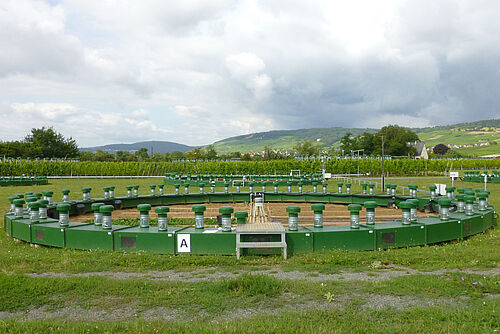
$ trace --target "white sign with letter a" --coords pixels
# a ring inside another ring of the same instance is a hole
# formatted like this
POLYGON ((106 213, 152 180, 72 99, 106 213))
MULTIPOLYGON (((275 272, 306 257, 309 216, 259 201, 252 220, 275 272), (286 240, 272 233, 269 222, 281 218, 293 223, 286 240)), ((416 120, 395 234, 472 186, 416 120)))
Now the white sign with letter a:
POLYGON ((186 252, 188 253, 191 252, 190 245, 190 234, 178 234, 177 237, 177 252, 181 253, 186 252))

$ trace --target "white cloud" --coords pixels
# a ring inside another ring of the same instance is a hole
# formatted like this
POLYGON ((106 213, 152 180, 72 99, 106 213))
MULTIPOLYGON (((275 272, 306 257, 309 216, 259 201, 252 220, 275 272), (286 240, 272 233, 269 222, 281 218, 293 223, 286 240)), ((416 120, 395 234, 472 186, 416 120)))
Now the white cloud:
POLYGON ((155 125, 149 118, 147 110, 138 110, 125 114, 112 113, 81 109, 70 104, 46 103, 15 103, 10 105, 0 105, 0 131, 2 140, 15 139, 21 139, 28 133, 31 128, 36 128, 53 126, 59 132, 66 136, 75 138, 79 143, 84 141, 88 145, 100 145, 111 140, 129 142, 148 139, 151 135, 159 137, 169 136, 170 132, 155 125))
POLYGON ((56 5, 40 0, 4 0, 0 5, 0 117, 10 121, 9 112, 34 119, 5 128, 4 139, 23 137, 35 125, 53 124, 57 130, 75 134, 82 146, 140 139, 161 139, 199 145, 242 133, 283 128, 358 126, 359 122, 373 126, 394 122, 420 126, 498 117, 500 73, 497 69, 500 58, 500 1, 447 0, 435 2, 385 0, 376 2, 366 0, 340 1, 317 0, 304 2, 284 1, 223 0, 209 1, 198 0, 176 1, 60 0, 56 5), (82 132, 68 122, 77 117, 79 125, 89 123, 82 132), (109 125, 108 133, 92 122, 109 125), (115 124, 126 125, 125 131, 115 124))
POLYGON ((265 68, 265 64, 264 61, 253 53, 238 53, 240 54, 229 55, 226 59, 226 65, 232 77, 244 85, 253 92, 256 99, 259 100, 267 98, 272 94, 273 86, 272 79, 264 72, 265 68))

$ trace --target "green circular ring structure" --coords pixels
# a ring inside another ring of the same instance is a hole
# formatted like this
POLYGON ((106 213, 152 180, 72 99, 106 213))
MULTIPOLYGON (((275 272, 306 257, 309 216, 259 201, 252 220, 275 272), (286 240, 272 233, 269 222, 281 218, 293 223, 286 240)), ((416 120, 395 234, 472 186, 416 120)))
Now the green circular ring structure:
MULTIPOLYGON (((158 227, 140 228, 139 226, 113 225, 111 229, 104 229, 100 226, 84 222, 69 222, 69 226, 60 226, 58 220, 58 210, 68 210, 71 216, 91 212, 96 209, 95 203, 104 203, 103 212, 136 207, 141 204, 149 204, 153 206, 163 206, 179 204, 187 204, 220 203, 222 207, 238 202, 248 202, 250 197, 248 192, 202 193, 127 196, 111 198, 94 198, 89 201, 77 200, 66 202, 55 202, 48 206, 48 219, 31 221, 26 208, 22 217, 17 217, 12 213, 6 213, 4 228, 9 236, 34 244, 77 249, 103 249, 119 251, 148 251, 165 254, 211 254, 232 255, 236 253, 236 241, 237 231, 223 232, 216 227, 207 227, 200 229, 188 226, 168 226, 168 231, 158 231, 158 227), (186 239, 190 241, 188 250, 179 249, 179 242, 186 239)), ((438 217, 424 217, 405 225, 398 220, 391 222, 379 222, 374 225, 360 224, 359 229, 353 229, 348 225, 331 225, 320 227, 299 226, 297 231, 284 230, 288 254, 318 251, 327 249, 370 250, 425 245, 461 239, 484 231, 496 223, 494 207, 489 206, 482 211, 474 203, 474 215, 454 211, 449 213, 449 219, 443 221, 438 217)), ((405 202, 411 196, 378 194, 372 195, 356 193, 272 192, 264 193, 266 202, 297 203, 363 204, 368 201, 370 209, 375 204, 380 207, 405 206, 405 202)), ((419 210, 434 209, 438 202, 427 197, 417 197, 417 206, 419 210)), ((451 199, 451 206, 455 207, 456 201, 451 199)), ((472 196, 466 198, 473 202, 472 196)))

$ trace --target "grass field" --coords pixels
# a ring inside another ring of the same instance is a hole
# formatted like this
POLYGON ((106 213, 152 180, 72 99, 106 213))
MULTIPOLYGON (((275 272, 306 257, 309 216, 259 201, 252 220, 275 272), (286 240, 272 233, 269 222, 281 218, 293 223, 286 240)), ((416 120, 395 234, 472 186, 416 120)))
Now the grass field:
MULTIPOLYGON (((490 333, 500 330, 500 251, 499 226, 462 241, 429 246, 365 252, 335 251, 297 255, 285 260, 278 256, 258 257, 244 257, 238 261, 232 256, 178 256, 100 251, 82 251, 33 246, 13 240, 0 231, 0 332, 15 333, 105 333, 212 332, 247 333, 276 332, 280 333, 299 332, 328 333, 332 332, 415 333, 490 333)), ((0 188, 0 211, 8 210, 7 197, 15 193, 53 189, 58 200, 61 188, 71 188, 71 198, 80 198, 82 186, 92 186, 94 195, 101 194, 103 186, 116 185, 116 195, 124 195, 126 184, 141 184, 141 194, 149 191, 149 184, 160 183, 161 179, 68 179, 50 181, 49 186, 0 188)), ((386 182, 404 185, 417 184, 422 190, 432 183, 447 183, 448 179, 432 178, 393 178, 386 182)), ((489 185, 492 206, 500 207, 500 184, 489 185)), ((480 184, 457 182, 457 187, 480 188, 480 184)), ((335 183, 330 181, 329 190, 336 191, 335 183)), ((173 187, 167 187, 166 192, 173 192, 173 187)), ((356 184, 352 191, 360 191, 356 184)))

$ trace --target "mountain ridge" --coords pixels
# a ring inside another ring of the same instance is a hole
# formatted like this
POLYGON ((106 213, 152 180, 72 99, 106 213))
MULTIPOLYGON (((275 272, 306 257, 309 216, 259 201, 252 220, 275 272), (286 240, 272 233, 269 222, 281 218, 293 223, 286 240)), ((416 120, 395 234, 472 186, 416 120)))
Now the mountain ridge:
POLYGON ((186 152, 196 148, 200 146, 191 146, 174 142, 166 141, 142 141, 138 142, 129 144, 122 143, 116 144, 111 144, 99 146, 89 147, 80 148, 80 151, 89 151, 94 152, 98 150, 110 153, 114 153, 117 151, 136 151, 142 148, 147 148, 150 155, 152 152, 157 153, 169 153, 177 151, 186 152))
MULTIPOLYGON (((285 150, 292 150, 296 143, 306 140, 310 140, 322 147, 339 147, 341 138, 346 134, 350 133, 355 136, 360 135, 365 132, 374 133, 380 129, 372 128, 354 128, 333 127, 329 128, 314 128, 283 130, 275 130, 239 135, 220 140, 213 143, 218 153, 225 154, 238 151, 242 153, 263 151, 265 146, 269 146, 274 149, 285 150)), ((421 128, 411 128, 428 147, 441 143, 448 145, 454 145, 461 149, 472 150, 469 145, 488 143, 489 148, 481 147, 482 152, 489 153, 497 151, 496 146, 500 140, 500 119, 493 119, 421 128)), ((92 151, 101 150, 112 153, 118 150, 134 151, 144 147, 151 153, 151 149, 156 153, 170 153, 176 151, 186 152, 195 148, 208 146, 191 146, 169 141, 143 141, 130 144, 114 144, 92 147, 81 148, 80 151, 92 151)))

